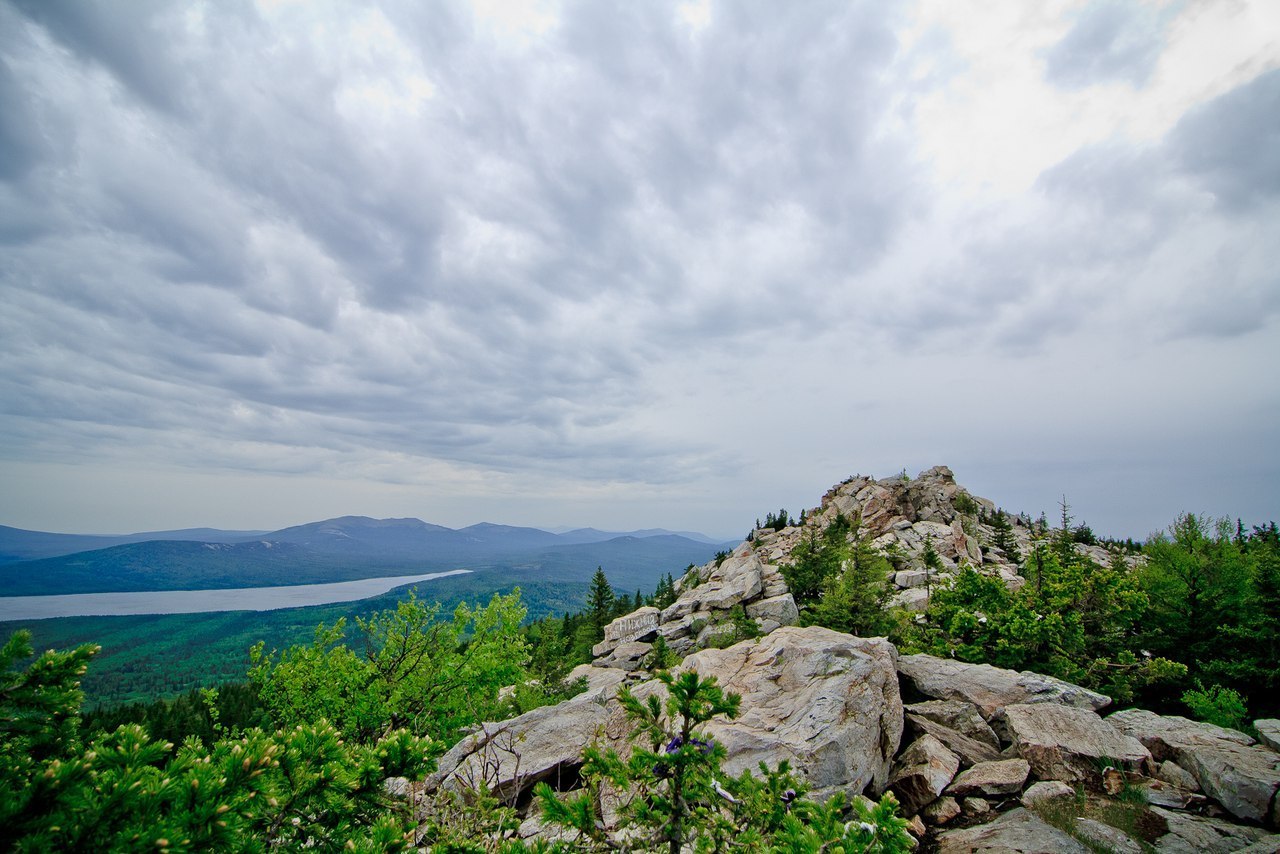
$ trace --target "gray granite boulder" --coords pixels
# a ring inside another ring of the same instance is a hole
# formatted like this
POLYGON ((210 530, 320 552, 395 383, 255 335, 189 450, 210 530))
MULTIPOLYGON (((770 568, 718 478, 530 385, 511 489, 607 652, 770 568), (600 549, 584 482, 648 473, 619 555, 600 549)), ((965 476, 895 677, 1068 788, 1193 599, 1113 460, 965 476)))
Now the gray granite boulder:
POLYGON ((1280 752, 1280 720, 1274 719, 1260 719, 1254 721, 1254 727, 1258 734, 1261 743, 1272 750, 1280 752))
POLYGON ((606 704, 614 695, 625 678, 625 672, 616 669, 582 666, 571 672, 570 678, 587 677, 589 686, 587 691, 559 704, 539 708, 509 720, 484 724, 475 732, 463 738, 439 759, 436 771, 428 781, 428 789, 472 790, 483 783, 502 797, 513 798, 544 779, 555 783, 559 774, 572 774, 581 761, 582 750, 602 728, 607 718, 606 704))
POLYGON ((867 788, 879 793, 885 788, 903 730, 903 715, 895 669, 896 649, 883 638, 861 639, 820 627, 783 627, 768 635, 721 650, 707 649, 689 656, 682 665, 706 676, 716 676, 723 690, 741 695, 741 716, 734 720, 713 720, 704 731, 727 748, 726 773, 735 775, 744 770, 755 771, 760 760, 773 768, 784 759, 806 777, 811 788, 820 796, 841 790, 859 792, 867 788))
POLYGON ((898 758, 893 767, 889 785, 902 806, 904 814, 913 815, 940 796, 954 777, 959 767, 959 758, 931 735, 925 735, 912 743, 898 758))
POLYGON ((1233 854, 1265 839, 1269 834, 1260 828, 1237 825, 1217 819, 1153 807, 1152 812, 1165 821, 1168 832, 1156 839, 1154 845, 1156 850, 1165 854, 1233 854))

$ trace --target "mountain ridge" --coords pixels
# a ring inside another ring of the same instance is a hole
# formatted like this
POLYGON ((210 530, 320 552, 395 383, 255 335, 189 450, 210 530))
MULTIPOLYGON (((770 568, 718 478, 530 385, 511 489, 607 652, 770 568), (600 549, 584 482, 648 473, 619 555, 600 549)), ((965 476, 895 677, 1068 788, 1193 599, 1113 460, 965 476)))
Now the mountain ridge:
MULTIPOLYGON (((456 530, 413 519, 382 520, 346 515, 240 539, 202 540, 146 540, 30 559, 0 561, 0 596, 241 588, 324 583, 462 569, 489 569, 512 577, 536 574, 543 579, 572 583, 586 582, 598 566, 606 566, 610 580, 621 589, 652 589, 664 573, 677 572, 686 565, 703 563, 727 543, 706 543, 668 534, 647 536, 623 534, 606 539, 575 540, 538 529, 483 523, 456 530)), ((0 529, 0 554, 13 554, 2 535, 15 529, 0 529)), ((84 542, 69 534, 64 543, 76 546, 84 542)), ((41 541, 27 537, 27 546, 41 541)))
POLYGON ((358 515, 345 515, 272 530, 233 530, 202 527, 112 535, 47 532, 0 525, 0 566, 19 562, 65 556, 136 543, 169 541, 182 542, 243 543, 262 540, 271 541, 304 542, 304 535, 349 533, 354 529, 415 531, 424 536, 434 534, 444 542, 462 542, 455 535, 491 543, 500 540, 526 547, 533 545, 564 545, 594 543, 626 536, 644 538, 673 535, 708 545, 725 545, 731 541, 719 541, 698 532, 675 532, 660 528, 612 532, 586 527, 556 533, 539 528, 483 522, 455 529, 411 517, 378 518, 358 515))

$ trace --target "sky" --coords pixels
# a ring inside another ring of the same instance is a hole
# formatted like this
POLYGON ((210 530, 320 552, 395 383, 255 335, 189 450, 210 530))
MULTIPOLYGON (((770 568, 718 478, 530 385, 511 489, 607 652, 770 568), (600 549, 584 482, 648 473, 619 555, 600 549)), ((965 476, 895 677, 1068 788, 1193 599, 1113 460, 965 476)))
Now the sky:
POLYGON ((39 530, 108 533, 199 526, 270 529, 338 515, 411 516, 454 527, 485 521, 533 526, 664 527, 738 538, 771 509, 814 507, 828 487, 855 473, 883 477, 948 464, 962 485, 1008 509, 1057 518, 1060 499, 1101 535, 1145 537, 1185 512, 1242 518, 1247 525, 1280 518, 1280 8, 1273 0, 804 2, 386 2, 0 0, 0 524, 39 530))

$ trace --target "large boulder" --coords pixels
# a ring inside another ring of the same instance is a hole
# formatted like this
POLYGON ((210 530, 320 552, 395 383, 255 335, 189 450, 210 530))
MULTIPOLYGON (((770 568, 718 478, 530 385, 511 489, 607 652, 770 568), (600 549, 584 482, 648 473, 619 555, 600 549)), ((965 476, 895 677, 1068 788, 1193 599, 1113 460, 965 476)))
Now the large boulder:
POLYGON ((705 580, 700 584, 683 587, 675 602, 661 612, 660 623, 669 623, 694 613, 728 609, 758 596, 763 591, 765 568, 759 558, 751 550, 740 546, 718 566, 709 566, 705 580))
POLYGON ((762 632, 768 633, 786 625, 796 625, 799 621, 799 612, 793 597, 791 593, 787 592, 781 595, 757 600, 748 604, 745 609, 746 614, 756 620, 762 632))
POLYGON ((1016 704, 1051 703, 1098 711, 1111 703, 1110 698, 1071 683, 1026 671, 1018 672, 983 664, 971 664, 924 654, 899 656, 898 667, 905 689, 933 699, 965 701, 974 705, 988 721, 999 709, 1016 704))
POLYGON ((1254 743, 1252 738, 1239 732, 1175 716, 1160 716, 1145 710, 1129 709, 1109 716, 1106 720, 1119 730, 1135 737, 1148 747, 1158 760, 1173 760, 1195 778, 1203 792, 1216 800, 1235 817, 1280 828, 1280 753, 1254 743))
POLYGON ((1067 782, 1091 782, 1097 779, 1105 762, 1130 770, 1145 770, 1151 765, 1151 754, 1137 739, 1118 730, 1091 710, 1052 703, 1011 705, 1004 710, 1004 719, 1011 742, 1019 755, 1030 763, 1033 773, 1042 780, 1059 780, 1067 782))
POLYGON ((784 759, 803 774, 818 797, 841 790, 860 792, 867 788, 879 793, 885 788, 903 730, 903 715, 895 669, 896 648, 882 638, 861 639, 820 627, 784 627, 760 639, 744 641, 723 650, 709 649, 691 655, 682 664, 704 676, 716 676, 723 690, 741 695, 741 717, 731 721, 717 719, 707 725, 705 732, 725 746, 729 755, 724 767, 729 775, 755 769, 761 760, 773 768, 784 759))
POLYGON ((1142 709, 1133 708, 1116 712, 1108 716, 1107 720, 1112 726, 1142 741, 1157 761, 1172 760, 1176 762, 1181 751, 1191 745, 1210 745, 1230 743, 1246 746, 1256 743, 1251 737, 1241 732, 1207 723, 1194 721, 1178 716, 1164 716, 1142 709))
POLYGON ((1020 807, 1006 813, 995 821, 974 827, 942 833, 938 838, 937 854, 972 854, 976 852, 999 852, 1005 854, 1090 854, 1090 850, 1065 832, 1045 822, 1026 809, 1020 807))

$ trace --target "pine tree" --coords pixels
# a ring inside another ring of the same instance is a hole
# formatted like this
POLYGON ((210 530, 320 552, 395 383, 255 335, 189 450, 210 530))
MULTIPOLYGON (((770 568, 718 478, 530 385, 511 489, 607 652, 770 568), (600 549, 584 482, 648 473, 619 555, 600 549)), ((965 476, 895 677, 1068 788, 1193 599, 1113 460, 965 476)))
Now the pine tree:
POLYGON ((1000 508, 990 522, 994 532, 994 543, 1013 564, 1020 565, 1023 559, 1012 532, 1012 527, 1004 511, 1000 508))
POLYGON ((1075 538, 1071 525, 1073 518, 1069 513, 1070 508, 1064 495, 1060 503, 1061 517, 1060 526, 1054 533, 1052 541, 1052 547, 1061 566, 1067 567, 1077 562, 1077 554, 1075 548, 1075 538))
POLYGON ((674 579, 671 573, 668 573, 660 579, 653 598, 653 602, 654 606, 660 609, 664 609, 670 606, 675 600, 676 596, 674 579))
POLYGON ((604 628, 611 620, 616 598, 613 590, 602 568, 598 566, 597 570, 592 579, 587 600, 587 608, 590 620, 594 633, 596 643, 603 638, 604 628))

